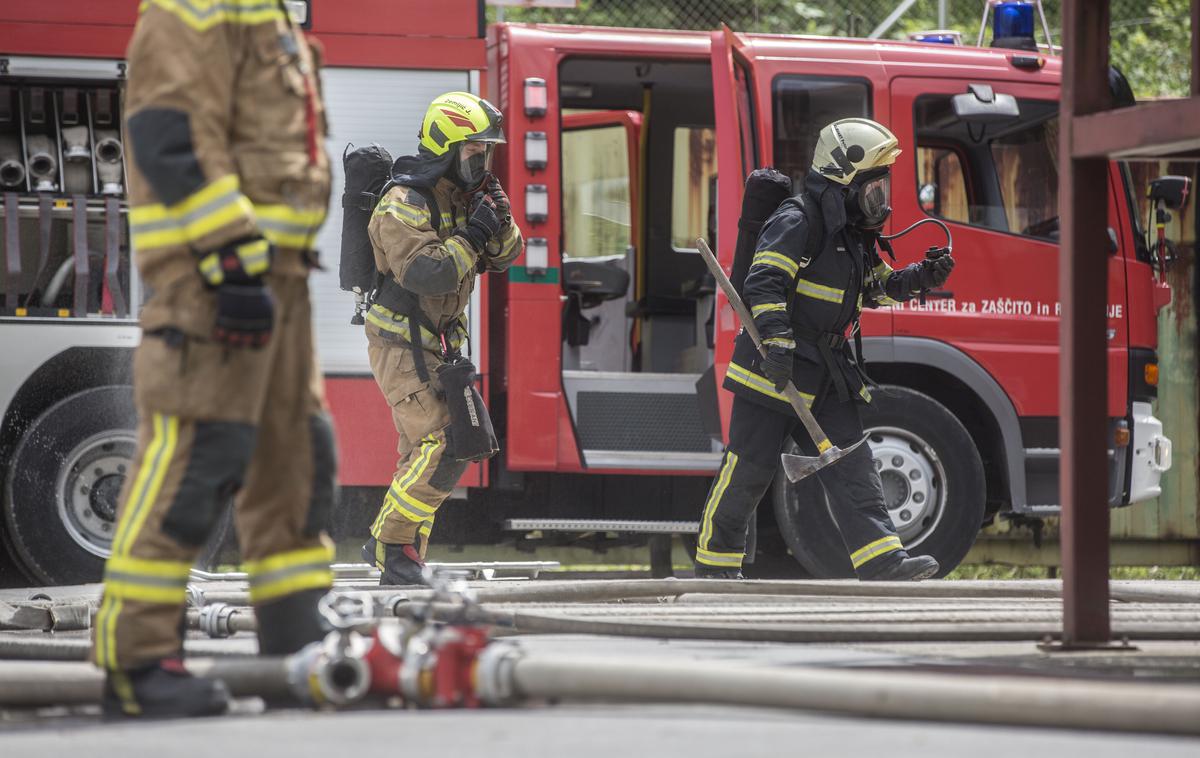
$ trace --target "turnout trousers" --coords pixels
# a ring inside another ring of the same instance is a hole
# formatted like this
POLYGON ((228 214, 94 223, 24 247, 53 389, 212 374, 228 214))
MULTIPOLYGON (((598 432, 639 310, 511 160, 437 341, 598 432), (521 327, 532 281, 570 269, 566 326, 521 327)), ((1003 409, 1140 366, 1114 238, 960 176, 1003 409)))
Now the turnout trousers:
POLYGON ((134 355, 134 389, 139 421, 137 453, 122 492, 111 556, 106 564, 103 597, 95 622, 93 656, 98 665, 112 671, 130 670, 182 652, 181 632, 189 570, 230 498, 234 496, 234 520, 260 626, 260 642, 291 636, 302 622, 316 623, 315 599, 332 585, 331 547, 324 532, 336 492, 336 450, 332 429, 325 411, 322 379, 315 362, 308 285, 305 276, 270 274, 266 277, 275 301, 275 331, 263 349, 228 348, 209 340, 217 299, 194 274, 157 288, 141 314, 144 336, 134 355))
MULTIPOLYGON (((796 415, 787 416, 739 396, 733 398, 729 443, 705 504, 697 546, 697 563, 717 568, 739 568, 743 561, 749 521, 779 468, 781 454, 789 435, 796 441, 804 455, 816 455, 816 450, 796 415)), ((891 567, 907 555, 887 513, 880 480, 868 446, 864 444, 835 464, 821 469, 816 475, 829 499, 830 507, 858 577, 867 579, 891 567)), ((856 402, 841 402, 825 393, 814 407, 815 417, 835 446, 850 446, 863 437, 863 427, 856 402)))
POLYGON ((380 510, 370 529, 371 536, 375 539, 377 563, 383 565, 383 544, 401 545, 416 544, 421 557, 425 555, 437 510, 449 496, 468 466, 467 462, 457 461, 447 447, 446 429, 450 422, 449 411, 434 369, 443 361, 434 353, 425 349, 423 357, 427 371, 418 371, 414 350, 409 346, 387 341, 369 331, 368 353, 373 373, 390 406, 394 425, 398 434, 398 460, 395 474, 380 510))

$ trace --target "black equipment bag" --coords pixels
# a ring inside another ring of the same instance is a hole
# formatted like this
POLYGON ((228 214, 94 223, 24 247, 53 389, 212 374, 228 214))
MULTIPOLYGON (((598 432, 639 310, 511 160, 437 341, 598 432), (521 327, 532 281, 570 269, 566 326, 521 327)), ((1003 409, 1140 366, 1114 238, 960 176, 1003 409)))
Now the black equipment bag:
POLYGON ((343 153, 345 188, 342 198, 343 220, 341 233, 340 286, 342 290, 369 293, 375 288, 377 273, 368 227, 374 209, 390 180, 393 161, 387 150, 378 144, 357 148, 348 143, 343 153))
POLYGON ((471 361, 461 356, 453 356, 437 367, 438 377, 444 391, 450 418, 450 423, 446 430, 447 442, 446 453, 458 461, 477 461, 489 458, 499 451, 499 446, 488 411, 475 385, 476 369, 471 361))
POLYGON ((739 296, 743 295, 743 286, 755 252, 758 235, 765 222, 792 193, 792 182, 789 177, 772 168, 755 169, 747 177, 738 228, 734 259, 730 280, 739 296))

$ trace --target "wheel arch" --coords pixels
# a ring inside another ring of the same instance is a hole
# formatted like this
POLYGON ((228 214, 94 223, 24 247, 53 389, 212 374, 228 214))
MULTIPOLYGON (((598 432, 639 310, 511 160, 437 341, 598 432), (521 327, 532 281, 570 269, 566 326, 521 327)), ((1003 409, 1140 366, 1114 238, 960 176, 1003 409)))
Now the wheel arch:
POLYGON ((946 343, 925 338, 903 337, 870 337, 863 340, 863 351, 869 374, 877 383, 903 386, 928 395, 942 404, 962 422, 971 436, 986 447, 980 450, 984 465, 988 502, 1008 502, 1015 511, 1025 506, 1026 493, 1024 449, 1016 410, 1008 396, 992 376, 966 353, 946 343))

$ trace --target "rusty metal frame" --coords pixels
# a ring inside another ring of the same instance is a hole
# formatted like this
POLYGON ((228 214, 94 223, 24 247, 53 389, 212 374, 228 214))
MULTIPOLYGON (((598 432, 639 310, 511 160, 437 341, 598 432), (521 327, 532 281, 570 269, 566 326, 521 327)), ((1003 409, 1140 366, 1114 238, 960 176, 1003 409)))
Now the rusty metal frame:
POLYGON ((1063 7, 1063 41, 1064 61, 1061 106, 1060 155, 1065 157, 1059 179, 1060 227, 1060 295, 1062 303, 1060 330, 1060 398, 1061 482, 1064 627, 1063 645, 1075 647, 1107 644, 1111 637, 1109 605, 1109 517, 1105 477, 1095 475, 1107 467, 1107 370, 1106 319, 1107 267, 1102 252, 1107 246, 1105 225, 1096 220, 1096 208, 1107 208, 1107 175, 1109 158, 1156 158, 1200 149, 1196 128, 1200 104, 1200 0, 1191 0, 1192 51, 1191 98, 1113 110, 1108 80, 1110 33, 1110 0, 1065 0, 1063 7))

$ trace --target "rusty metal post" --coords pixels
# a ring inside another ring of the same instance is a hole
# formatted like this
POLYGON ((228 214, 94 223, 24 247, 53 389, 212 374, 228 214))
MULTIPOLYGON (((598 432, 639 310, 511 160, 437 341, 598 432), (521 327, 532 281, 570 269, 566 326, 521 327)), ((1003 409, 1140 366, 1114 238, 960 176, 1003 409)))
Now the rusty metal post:
POLYGON ((1110 7, 1108 0, 1089 1, 1065 0, 1063 12, 1064 70, 1061 105, 1059 202, 1061 215, 1060 286, 1062 313, 1060 328, 1060 431, 1064 626, 1063 645, 1105 644, 1110 638, 1109 597, 1109 516, 1107 498, 1107 386, 1106 310, 1108 269, 1105 214, 1108 189, 1108 158, 1100 157, 1075 158, 1073 151, 1073 117, 1098 112, 1112 107, 1108 84, 1110 7))

